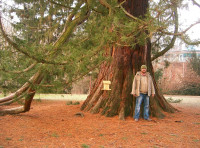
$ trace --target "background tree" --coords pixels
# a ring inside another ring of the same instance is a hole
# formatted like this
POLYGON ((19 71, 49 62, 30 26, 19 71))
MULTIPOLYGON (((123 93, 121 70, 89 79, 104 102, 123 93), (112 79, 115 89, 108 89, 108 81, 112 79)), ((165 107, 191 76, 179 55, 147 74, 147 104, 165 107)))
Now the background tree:
POLYGON ((187 95, 195 95, 199 96, 200 94, 200 83, 199 85, 200 77, 200 67, 199 69, 200 62, 200 58, 195 51, 194 51, 191 56, 191 57, 188 62, 187 65, 187 69, 188 69, 186 73, 185 72, 184 82, 183 80, 183 85, 180 89, 172 91, 172 93, 176 94, 187 95))
POLYGON ((196 55, 198 54, 194 51, 192 54, 192 56, 190 60, 189 61, 189 65, 191 69, 197 73, 197 75, 199 75, 200 77, 200 65, 199 67, 200 63, 200 55, 196 55))
MULTIPOLYGON (((56 9, 59 13, 60 12, 64 11, 64 8, 70 11, 70 14, 66 16, 67 19, 56 20, 57 24, 52 27, 45 22, 41 21, 49 15, 51 19, 56 18, 54 15, 48 14, 48 11, 52 12, 52 8, 51 10, 50 7, 52 3, 45 1, 41 1, 37 2, 33 1, 16 1, 16 2, 20 8, 20 11, 16 8, 11 10, 16 12, 25 10, 33 12, 29 16, 27 12, 23 13, 27 14, 25 19, 21 19, 20 23, 13 24, 16 29, 19 29, 19 34, 16 36, 9 37, 4 30, 3 26, 1 21, 1 27, 2 35, 6 40, 15 50, 15 51, 19 57, 16 62, 19 62, 19 66, 16 66, 15 63, 10 62, 10 64, 16 68, 14 69, 23 67, 21 63, 18 59, 22 58, 25 63, 29 60, 33 63, 36 63, 38 67, 33 72, 33 76, 24 84, 21 88, 11 95, 1 99, 0 103, 1 102, 11 103, 22 98, 25 98, 25 102, 23 107, 18 108, 9 110, 1 111, 4 113, 15 113, 28 111, 36 89, 37 89, 42 79, 48 78, 49 74, 54 76, 52 83, 56 84, 60 82, 60 84, 70 83, 72 80, 85 75, 85 68, 92 68, 96 67, 95 62, 99 60, 102 56, 97 56, 92 59, 90 59, 92 57, 85 54, 83 55, 84 51, 80 49, 80 43, 76 42, 77 38, 81 39, 78 35, 74 38, 68 39, 73 36, 73 32, 78 30, 77 26, 81 24, 84 20, 88 18, 89 10, 88 4, 81 1, 76 3, 75 7, 67 7, 75 4, 72 0, 67 6, 60 4, 53 4, 56 5, 61 5, 60 10, 56 9), (82 66, 86 59, 89 59, 91 64, 84 67, 82 66), (30 25, 27 25, 26 21, 33 20, 35 19, 35 21, 30 23, 30 25), (82 55, 75 59, 74 56, 75 54, 82 55), (73 75, 74 72, 79 72, 78 76, 73 75), (68 71, 66 76, 62 71, 68 71), (21 26, 21 22, 22 23, 26 24, 26 26, 21 26), (78 44, 71 43, 73 40, 78 44), (63 28, 59 32, 59 27, 63 28), (39 10, 35 10, 36 8, 40 8, 39 10), (56 35, 60 33, 60 37, 56 35), (71 53, 67 48, 71 49, 71 53), (55 67, 58 70, 54 71, 55 67), (36 32, 31 33, 32 30, 36 32), (30 9, 26 9, 27 6, 30 9), (70 46, 68 48, 66 44, 70 46), (58 54, 61 57, 57 57, 58 54), (57 75, 61 75, 59 78, 57 75), (67 20, 64 22, 62 21, 67 20), (46 34, 45 36, 44 31, 46 34)), ((22 12, 20 12, 20 18, 25 18, 22 12)), ((21 70, 20 73, 24 74, 25 70, 21 70)), ((35 69, 29 68, 30 71, 35 69)), ((12 57, 8 60, 12 61, 12 57)), ((87 42, 82 43, 87 45, 87 42)), ((51 80, 47 79, 48 83, 51 80)), ((87 48, 90 49, 91 45, 87 48)), ((16 74, 16 72, 12 72, 16 74)))
MULTIPOLYGON (((18 110, 17 112, 24 112, 29 110, 31 102, 36 90, 47 84, 56 87, 61 86, 66 87, 70 86, 70 83, 80 78, 101 65, 99 75, 88 98, 81 107, 82 110, 89 110, 93 113, 100 113, 109 116, 119 115, 120 119, 124 119, 126 115, 131 115, 135 105, 133 104, 134 100, 130 94, 132 80, 134 75, 140 68, 141 64, 146 63, 150 72, 153 76, 153 70, 151 61, 162 55, 170 49, 174 44, 177 36, 183 36, 190 27, 183 31, 178 33, 178 18, 177 7, 181 7, 181 1, 160 1, 157 3, 151 2, 149 6, 149 0, 132 0, 123 1, 119 0, 73 1, 54 1, 50 0, 34 1, 15 0, 16 7, 9 9, 12 13, 16 13, 19 19, 19 23, 14 23, 13 26, 16 30, 17 34, 10 37, 3 27, 2 22, 0 22, 2 35, 9 44, 13 47, 17 61, 13 63, 13 57, 11 56, 7 59, 4 57, 3 61, 8 60, 8 67, 5 63, 0 65, 4 73, 15 73, 16 77, 16 69, 20 74, 17 75, 20 84, 26 83, 19 89, 11 95, 1 99, 0 102, 6 102, 6 103, 25 98, 25 105, 18 110), (112 83, 110 92, 101 91, 101 84, 102 80, 111 80, 112 83), (158 47, 163 47, 161 53, 158 47), (151 52, 156 53, 151 58, 151 52), (170 31, 172 27, 175 31, 170 31)), ((171 105, 167 103, 156 87, 156 98, 151 100, 151 114, 158 117, 164 117, 163 111, 174 112, 175 110, 171 105)), ((16 113, 16 109, 10 111, 6 110, 2 113, 16 113)), ((8 78, 14 81, 13 75, 8 78)), ((4 51, 12 53, 10 49, 4 51)))

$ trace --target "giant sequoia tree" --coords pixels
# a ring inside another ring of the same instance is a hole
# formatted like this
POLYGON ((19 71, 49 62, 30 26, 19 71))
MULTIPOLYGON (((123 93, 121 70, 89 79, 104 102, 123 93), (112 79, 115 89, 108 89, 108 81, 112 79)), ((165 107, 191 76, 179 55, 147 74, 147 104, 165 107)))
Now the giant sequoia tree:
MULTIPOLYGON (((119 115, 119 119, 123 119, 127 116, 132 114, 134 109, 135 103, 135 98, 130 94, 132 87, 132 83, 133 77, 140 68, 141 64, 147 64, 148 68, 153 76, 153 71, 151 61, 151 43, 149 34, 148 25, 146 21, 144 21, 148 10, 148 0, 127 0, 122 6, 125 12, 129 15, 134 19, 139 22, 134 30, 139 30, 135 36, 131 36, 134 46, 121 46, 117 44, 117 43, 110 47, 108 56, 112 57, 112 62, 106 62, 103 64, 101 66, 100 72, 92 90, 87 99, 80 109, 88 111, 89 110, 93 113, 100 113, 104 115, 109 116, 119 115), (109 91, 105 90, 103 91, 101 86, 103 80, 111 80, 111 90, 109 91)), ((154 83, 156 87, 156 97, 151 99, 150 107, 151 109, 151 114, 158 117, 163 117, 162 111, 174 112, 175 110, 171 105, 167 103, 163 96, 159 94, 159 92, 154 79, 154 83)), ((174 12, 174 17, 176 17, 177 13, 178 12, 174 12)), ((121 32, 118 32, 119 37, 120 39, 121 32)), ((116 28, 111 28, 114 30, 116 28)), ((173 10, 176 11, 176 8, 173 10)))
MULTIPOLYGON (((88 97, 80 109, 94 113, 100 113, 107 116, 119 115, 120 120, 127 116, 133 114, 135 98, 130 95, 133 77, 142 64, 147 64, 148 68, 153 77, 154 71, 151 62, 169 50, 174 44, 178 35, 186 42, 190 41, 183 36, 191 26, 184 31, 178 33, 178 16, 177 7, 181 7, 181 1, 161 1, 157 3, 151 2, 147 0, 97 0, 93 1, 89 0, 82 0, 78 1, 74 0, 59 1, 53 0, 34 1, 14 0, 18 7, 13 7, 4 11, 9 10, 10 14, 15 13, 20 20, 12 25, 16 32, 14 35, 8 34, 1 20, 1 35, 8 44, 2 46, 1 55, 2 55, 1 64, 1 77, 7 82, 5 86, 17 86, 22 85, 22 87, 10 95, 1 99, 0 100, 1 105, 8 104, 22 99, 24 104, 22 107, 0 111, 4 114, 9 113, 17 113, 29 111, 32 100, 36 91, 44 86, 49 86, 57 88, 67 87, 74 81, 86 75, 91 71, 97 68, 99 69, 99 74, 88 97), (102 90, 102 80, 111 80, 111 91, 105 91, 102 90), (16 73, 20 80, 16 83, 12 80, 16 80, 16 73), (9 53, 13 55, 8 57, 9 53), (173 32, 170 28, 174 28, 173 32)), ((164 98, 160 93, 155 81, 156 93, 156 97, 150 101, 151 112, 152 116, 163 117, 163 112, 174 112, 175 110, 164 98)), ((194 2, 199 8, 198 3, 194 2)))

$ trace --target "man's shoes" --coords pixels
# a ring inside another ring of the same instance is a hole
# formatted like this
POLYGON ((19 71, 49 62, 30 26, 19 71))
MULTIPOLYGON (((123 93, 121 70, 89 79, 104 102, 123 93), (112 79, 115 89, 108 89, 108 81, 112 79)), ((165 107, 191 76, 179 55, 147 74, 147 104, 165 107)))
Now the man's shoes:
POLYGON ((144 120, 151 121, 152 121, 152 119, 149 118, 147 119, 144 120))
POLYGON ((138 122, 138 119, 133 119, 137 122, 138 122))

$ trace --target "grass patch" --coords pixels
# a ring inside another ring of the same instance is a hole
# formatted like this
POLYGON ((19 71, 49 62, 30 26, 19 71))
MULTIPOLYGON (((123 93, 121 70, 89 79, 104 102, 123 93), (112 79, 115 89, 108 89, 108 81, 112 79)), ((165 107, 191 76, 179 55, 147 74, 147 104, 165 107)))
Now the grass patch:
POLYGON ((200 123, 195 123, 193 124, 200 125, 200 123))
POLYGON ((168 101, 166 102, 173 103, 179 103, 184 99, 174 99, 172 97, 165 99, 168 101))
POLYGON ((129 138, 125 137, 122 137, 123 140, 127 140, 129 138))
POLYGON ((52 133, 51 136, 54 137, 58 138, 60 136, 56 133, 52 133))
POLYGON ((23 141, 25 139, 21 138, 20 137, 19 141, 23 141))
POLYGON ((72 104, 74 105, 79 105, 81 103, 77 101, 72 104))
POLYGON ((8 141, 13 139, 8 137, 5 139, 8 140, 8 141))
POLYGON ((100 137, 105 136, 103 134, 99 134, 100 137))
POLYGON ((140 134, 147 135, 149 133, 143 132, 140 134))
POLYGON ((69 133, 66 135, 71 137, 72 135, 73 134, 69 133))
POLYGON ((81 147, 84 148, 90 148, 90 146, 86 144, 82 144, 81 147))
POLYGON ((67 100, 66 105, 72 105, 72 101, 68 101, 67 100))
POLYGON ((178 137, 178 135, 172 133, 172 134, 169 135, 172 136, 178 137))
POLYGON ((41 102, 43 101, 39 98, 40 99, 35 99, 36 102, 41 102))
POLYGON ((200 140, 198 139, 193 139, 194 142, 199 142, 200 140))
POLYGON ((75 101, 76 102, 71 101, 67 101, 66 104, 67 105, 79 105, 80 103, 81 102, 75 101))

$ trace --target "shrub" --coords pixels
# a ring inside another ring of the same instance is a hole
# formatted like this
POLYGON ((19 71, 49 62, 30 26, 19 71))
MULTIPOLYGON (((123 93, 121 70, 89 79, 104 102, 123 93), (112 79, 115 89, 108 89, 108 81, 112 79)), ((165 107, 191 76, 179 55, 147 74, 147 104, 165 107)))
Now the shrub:
POLYGON ((174 90, 167 93, 167 94, 180 95, 189 95, 200 96, 200 84, 189 84, 187 85, 186 85, 180 89, 178 90, 174 90))
POLYGON ((170 97, 170 98, 165 99, 168 101, 166 102, 173 103, 179 103, 183 100, 181 99, 174 99, 170 97))

